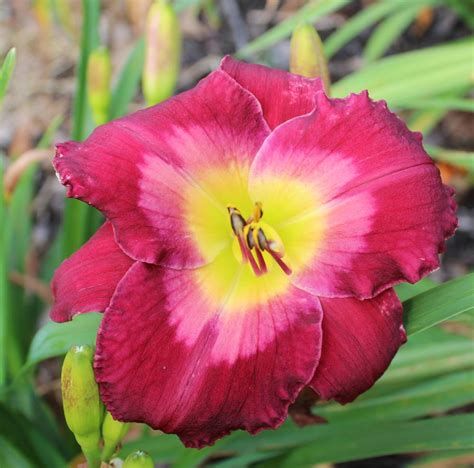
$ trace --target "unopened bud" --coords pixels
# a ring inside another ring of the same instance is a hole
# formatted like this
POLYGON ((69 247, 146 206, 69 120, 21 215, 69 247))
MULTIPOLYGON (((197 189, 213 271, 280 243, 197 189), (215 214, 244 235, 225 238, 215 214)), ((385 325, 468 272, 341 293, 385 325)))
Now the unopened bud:
POLYGON ((102 426, 102 435, 104 443, 101 457, 102 461, 108 461, 112 457, 115 452, 117 447, 130 428, 130 424, 116 421, 108 411, 106 412, 102 426))
POLYGON ((52 19, 51 15, 52 11, 50 2, 47 0, 34 0, 33 4, 33 8, 34 14, 42 32, 45 33, 50 32, 52 24, 52 19))
POLYGON ((108 50, 104 47, 99 47, 90 53, 88 61, 87 72, 87 86, 89 103, 95 123, 99 125, 107 122, 111 98, 110 84, 111 80, 111 62, 108 50))
POLYGON ((153 105, 166 99, 173 95, 177 83, 180 65, 181 49, 181 32, 178 18, 172 6, 165 0, 157 0, 149 9, 146 26, 145 39, 145 57, 142 84, 143 92, 148 105, 153 105))
POLYGON ((81 447, 91 467, 99 466, 99 449, 101 412, 98 386, 95 380, 92 363, 93 359, 93 351, 90 346, 73 346, 67 353, 62 367, 61 384, 64 412, 67 425, 74 434, 77 441, 81 447))
POLYGON ((330 81, 327 63, 322 42, 314 27, 308 24, 301 24, 295 28, 291 39, 290 52, 290 72, 311 78, 320 77, 322 80, 327 94, 329 94, 330 86, 330 81))
POLYGON ((124 462, 123 468, 154 468, 154 464, 152 459, 145 451, 138 450, 128 455, 124 462))

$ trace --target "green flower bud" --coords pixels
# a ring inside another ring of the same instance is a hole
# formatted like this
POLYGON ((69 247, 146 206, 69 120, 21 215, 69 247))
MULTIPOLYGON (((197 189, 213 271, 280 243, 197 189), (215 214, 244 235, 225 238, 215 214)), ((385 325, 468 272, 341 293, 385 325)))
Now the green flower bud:
POLYGON ((113 418, 111 414, 107 410, 102 426, 102 435, 104 443, 101 459, 103 461, 108 461, 112 456, 116 450, 117 447, 130 428, 130 424, 117 421, 113 418))
POLYGON ((314 27, 308 24, 301 24, 295 28, 291 39, 290 50, 290 72, 311 78, 317 77, 321 77, 327 94, 329 94, 330 86, 330 80, 328 70, 327 62, 325 57, 323 45, 319 36, 314 27))
POLYGON ((178 18, 172 6, 165 0, 157 0, 150 8, 148 12, 145 35, 145 57, 142 82, 142 90, 148 105, 153 105, 166 99, 173 95, 179 75, 181 51, 181 32, 178 18))
POLYGON ((95 380, 92 363, 93 359, 93 351, 90 346, 73 346, 67 353, 62 367, 61 382, 63 405, 66 422, 69 428, 74 434, 76 439, 88 461, 90 467, 100 466, 99 448, 101 412, 98 386, 95 380))
POLYGON ((107 122, 111 99, 110 83, 111 81, 111 62, 108 50, 104 47, 99 47, 90 53, 88 61, 87 72, 87 83, 88 99, 92 112, 95 123, 99 125, 107 122))
POLYGON ((138 450, 128 455, 124 462, 123 468, 154 468, 154 464, 152 459, 145 451, 138 450))

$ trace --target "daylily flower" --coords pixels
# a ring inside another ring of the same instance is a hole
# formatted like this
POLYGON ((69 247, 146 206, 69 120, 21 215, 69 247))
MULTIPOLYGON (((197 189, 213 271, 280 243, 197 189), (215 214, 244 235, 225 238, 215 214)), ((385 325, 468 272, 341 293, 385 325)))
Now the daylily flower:
POLYGON ((457 226, 452 190, 442 185, 438 170, 423 149, 420 135, 412 133, 382 102, 371 102, 366 92, 343 99, 327 99, 319 81, 256 65, 245 64, 226 57, 220 67, 192 89, 158 105, 97 128, 84 143, 70 142, 58 145, 54 165, 69 195, 99 208, 108 220, 91 240, 59 268, 52 283, 56 302, 51 314, 55 321, 65 321, 80 313, 105 310, 97 341, 95 371, 104 403, 116 420, 144 422, 168 433, 176 433, 188 447, 201 447, 240 427, 252 433, 278 426, 286 417, 289 405, 307 385, 323 398, 348 403, 370 387, 381 376, 405 338, 401 305, 391 286, 404 281, 415 282, 439 266, 438 254, 457 226))

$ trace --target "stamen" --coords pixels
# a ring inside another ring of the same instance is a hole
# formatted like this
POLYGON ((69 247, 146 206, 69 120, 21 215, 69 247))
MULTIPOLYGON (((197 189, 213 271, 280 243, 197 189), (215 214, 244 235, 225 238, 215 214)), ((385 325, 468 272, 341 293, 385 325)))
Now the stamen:
POLYGON ((253 260, 252 250, 255 249, 260 275, 267 272, 267 268, 263 257, 261 253, 255 243, 254 238, 254 229, 251 225, 247 225, 244 229, 244 233, 246 233, 245 237, 248 248, 248 252, 253 260))
POLYGON ((249 263, 255 275, 260 276, 268 272, 268 270, 263 253, 268 252, 285 274, 289 275, 293 274, 291 268, 283 261, 284 251, 281 241, 278 236, 271 227, 260 221, 263 215, 262 204, 259 202, 255 203, 253 215, 246 221, 243 217, 238 209, 230 205, 227 207, 230 217, 230 221, 232 229, 237 238, 242 256, 242 262, 249 263), (269 230, 271 238, 267 238, 262 226, 269 230), (255 251, 256 261, 252 252, 255 251))
POLYGON ((248 259, 247 252, 247 248, 244 240, 242 236, 241 235, 237 235, 237 237, 238 241, 242 256, 242 259, 243 263, 247 263, 248 259))
POLYGON ((270 249, 267 249, 267 252, 273 257, 276 262, 284 272, 284 273, 288 275, 288 276, 292 274, 292 271, 290 267, 284 263, 280 256, 277 253, 270 249))
POLYGON ((260 270, 262 273, 263 274, 267 273, 268 271, 264 258, 260 249, 257 248, 255 249, 256 253, 257 259, 259 266, 260 270))
MULTIPOLYGON (((253 271, 256 276, 261 276, 263 273, 260 269, 255 260, 252 254, 252 253, 245 243, 244 244, 244 251, 247 258, 251 266, 253 271)), ((243 243, 243 238, 242 241, 243 243)))

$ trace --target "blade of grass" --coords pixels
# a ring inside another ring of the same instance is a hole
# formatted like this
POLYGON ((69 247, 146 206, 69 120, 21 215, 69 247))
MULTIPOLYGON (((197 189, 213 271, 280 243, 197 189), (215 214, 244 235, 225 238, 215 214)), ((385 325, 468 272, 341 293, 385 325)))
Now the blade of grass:
POLYGON ((381 57, 404 31, 405 31, 415 18, 420 10, 425 5, 421 4, 416 4, 414 5, 409 5, 386 18, 375 30, 371 35, 367 43, 363 53, 363 56, 367 62, 371 62, 381 57))
POLYGON ((474 112, 474 99, 448 98, 436 98, 422 98, 414 100, 409 100, 397 99, 398 107, 408 109, 421 109, 450 110, 456 110, 468 112, 474 112))
POLYGON ((129 104, 135 94, 141 79, 144 57, 145 47, 144 38, 139 39, 129 55, 125 64, 120 74, 119 78, 113 91, 109 117, 110 120, 120 117, 126 113, 129 104))
POLYGON ((404 283, 400 284, 395 287, 395 290, 399 298, 402 302, 421 293, 422 293, 439 285, 430 278, 424 278, 418 282, 414 284, 404 283))
POLYGON ((30 214, 34 191, 34 179, 38 165, 34 164, 23 173, 13 192, 7 208, 7 219, 4 225, 5 237, 5 243, 7 250, 5 254, 7 282, 7 289, 5 293, 7 302, 6 337, 8 350, 7 354, 9 373, 13 377, 21 367, 25 357, 30 336, 33 332, 37 316, 34 310, 28 307, 27 295, 23 287, 9 281, 9 276, 11 272, 25 273, 25 264, 30 251, 32 222, 30 214))
POLYGON ((399 9, 402 0, 393 0, 375 3, 363 9, 358 13, 350 18, 347 22, 328 37, 324 43, 325 54, 328 59, 336 53, 346 44, 358 35, 392 12, 399 9))
POLYGON ((373 99, 385 99, 392 105, 396 107, 398 103, 416 99, 431 97, 441 93, 446 93, 470 85, 472 81, 470 56, 472 45, 468 39, 456 41, 445 45, 431 47, 388 57, 371 64, 335 83, 332 87, 332 94, 336 97, 344 97, 350 93, 368 89, 373 99))
MULTIPOLYGON (((74 100, 72 139, 77 140, 82 140, 87 136, 88 130, 88 122, 90 118, 90 113, 87 100, 87 79, 86 79, 88 59, 91 51, 99 45, 99 37, 98 28, 100 13, 100 4, 99 0, 82 0, 83 12, 83 19, 80 56, 77 71, 76 92, 74 100)), ((61 234, 62 251, 63 257, 67 257, 80 247, 87 240, 88 234, 88 219, 91 208, 85 204, 73 199, 66 199, 65 206, 63 224, 63 230, 61 234)))
POLYGON ((445 466, 446 468, 450 467, 454 468, 456 467, 460 468, 464 466, 466 468, 471 466, 474 455, 474 449, 460 450, 453 449, 455 450, 443 450, 421 456, 405 465, 405 468, 422 468, 424 467, 429 468, 445 466), (445 465, 439 463, 444 461, 445 465), (471 455, 471 457, 467 458, 465 457, 471 455))
POLYGON ((301 22, 313 22, 326 15, 335 11, 349 2, 349 0, 314 0, 309 2, 301 8, 294 15, 278 24, 255 39, 242 48, 237 51, 236 58, 246 58, 253 54, 264 50, 275 44, 281 40, 290 36, 297 25, 301 22))
MULTIPOLYGON (((466 449, 474 447, 473 429, 474 425, 474 415, 465 415, 449 416, 412 422, 364 424, 364 428, 360 431, 360 424, 331 425, 323 426, 307 431, 309 435, 313 435, 306 445, 292 450, 279 466, 284 467, 306 466, 310 464, 328 462, 341 462, 358 460, 372 457, 402 453, 413 453, 451 449, 466 449)), ((306 429, 302 428, 300 434, 306 429)))
POLYGON ((7 291, 9 286, 7 276, 7 256, 6 231, 4 227, 7 221, 3 182, 3 178, 5 159, 0 153, 0 226, 3 226, 0 230, 0 311, 0 387, 5 386, 7 375, 7 336, 8 312, 7 291))
POLYGON ((404 303, 404 315, 405 327, 409 335, 413 335, 453 317, 470 310, 474 310, 474 272, 462 277, 455 279, 414 297, 404 303))
POLYGON ((313 412, 327 419, 331 423, 358 421, 364 424, 368 421, 393 421, 411 419, 427 415, 438 414, 466 405, 474 401, 474 374, 472 369, 444 376, 437 376, 429 381, 416 385, 405 387, 401 390, 390 394, 363 400, 358 400, 350 405, 344 406, 333 404, 315 407, 313 412))
POLYGON ((388 370, 372 389, 359 397, 358 401, 363 401, 395 392, 435 378, 439 376, 457 372, 463 372, 474 367, 474 357, 472 353, 472 344, 467 338, 456 343, 443 343, 436 346, 430 343, 409 350, 408 345, 400 350, 388 370))
POLYGON ((453 165, 464 168, 471 172, 474 172, 474 152, 468 152, 455 150, 451 150, 431 145, 424 145, 430 155, 436 160, 446 162, 453 165))
POLYGON ((16 59, 16 49, 12 47, 7 54, 0 69, 0 107, 2 103, 7 90, 7 88, 14 70, 16 59))
POLYGON ((80 48, 80 55, 76 75, 76 89, 73 108, 73 125, 71 137, 75 140, 82 140, 85 136, 87 114, 88 110, 87 93, 87 65, 90 51, 99 46, 100 41, 99 38, 98 27, 100 15, 100 4, 99 0, 82 0, 83 19, 80 48))

